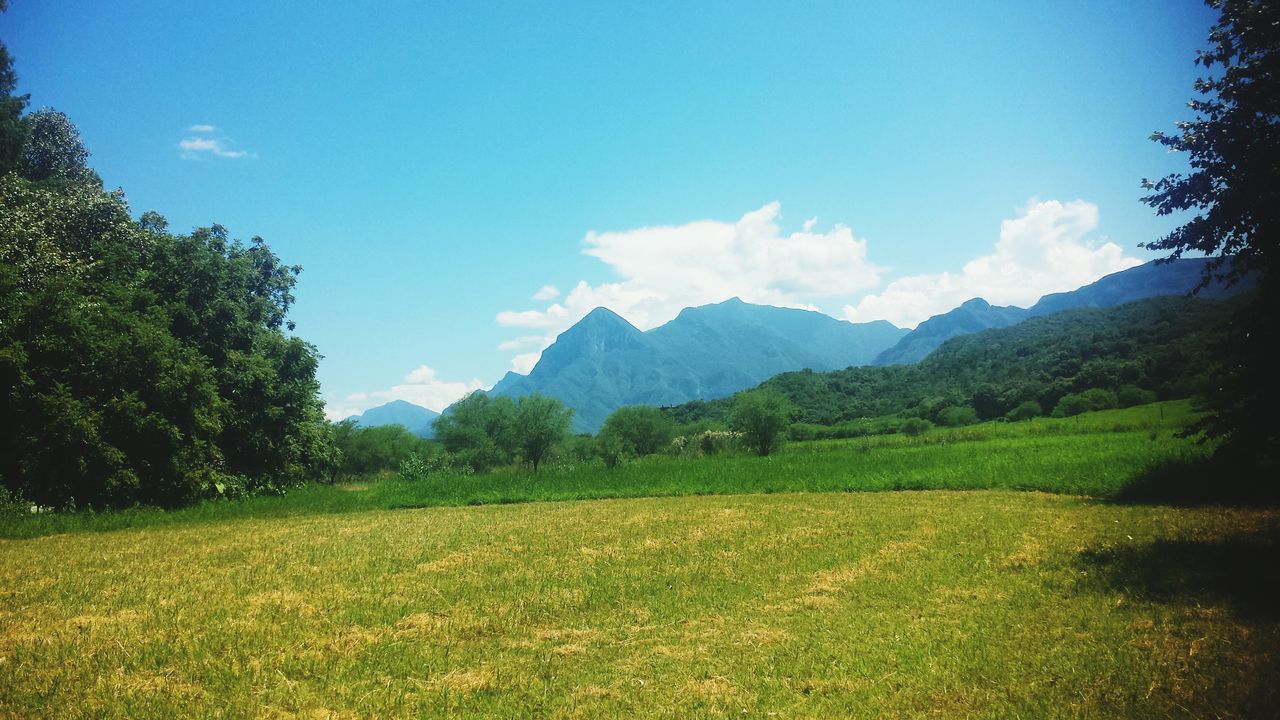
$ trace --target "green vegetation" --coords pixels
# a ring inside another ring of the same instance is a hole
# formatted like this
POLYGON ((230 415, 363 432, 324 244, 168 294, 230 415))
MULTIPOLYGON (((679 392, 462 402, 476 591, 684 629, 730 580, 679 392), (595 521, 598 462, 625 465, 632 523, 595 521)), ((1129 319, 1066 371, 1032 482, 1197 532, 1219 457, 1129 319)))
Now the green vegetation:
POLYGON ((334 424, 332 437, 336 455, 331 479, 349 478, 398 470, 405 461, 414 456, 425 459, 439 452, 437 444, 417 437, 400 425, 357 427, 352 420, 334 424))
POLYGON ((676 427, 673 421, 659 409, 651 406, 627 406, 614 411, 608 416, 598 436, 599 454, 611 468, 624 457, 633 458, 651 455, 668 450, 676 432, 676 427))
POLYGON ((449 412, 436 419, 433 424, 437 438, 450 455, 450 464, 455 467, 465 467, 474 472, 481 472, 519 460, 528 463, 535 472, 556 446, 568 439, 572 412, 561 401, 536 393, 513 400, 506 396, 493 398, 482 392, 473 392, 450 408, 449 412))
POLYGON ((0 523, 0 536, 18 537, 69 532, 400 508, 659 496, 795 492, 841 492, 942 489, 1017 489, 1111 498, 1141 498, 1183 501, 1252 499, 1270 487, 1251 476, 1240 476, 1238 486, 1223 478, 1206 485, 1202 463, 1211 450, 1179 435, 1195 416, 1186 402, 1176 402, 1089 414, 1063 419, 1041 418, 1019 423, 996 422, 954 429, 936 428, 915 436, 900 434, 841 440, 795 443, 764 459, 749 452, 728 450, 720 444, 723 433, 691 437, 684 448, 673 444, 672 453, 645 457, 610 468, 598 460, 584 462, 566 453, 537 473, 513 466, 478 475, 434 456, 416 466, 407 463, 401 479, 361 480, 351 485, 312 485, 281 496, 210 502, 172 512, 144 508, 103 513, 24 513, 0 523))
POLYGON ((333 460, 316 379, 317 350, 286 331, 294 328, 287 319, 299 267, 284 265, 259 237, 244 245, 217 224, 182 236, 168 233, 164 219, 152 211, 133 221, 122 192, 104 192, 74 125, 61 113, 47 109, 21 117, 27 98, 12 96, 16 81, 7 51, 0 52, 0 235, 0 410, 6 429, 0 436, 0 487, 38 505, 113 507, 140 503, 171 507, 209 497, 274 492, 316 476, 333 460))
MULTIPOLYGON (((1234 303, 1162 296, 1106 309, 1077 309, 1028 320, 1017 325, 953 338, 916 365, 853 368, 825 373, 805 371, 780 374, 760 386, 784 394, 797 408, 795 419, 802 424, 831 427, 807 433, 819 437, 844 437, 902 430, 902 419, 914 417, 945 425, 967 418, 970 408, 980 421, 1002 417, 1031 401, 1044 413, 1052 411, 1063 397, 1096 389, 1113 392, 1127 388, 1162 399, 1187 398, 1207 384, 1210 353, 1234 307, 1234 303)), ((689 403, 668 410, 678 422, 729 419, 734 401, 730 399, 689 403)))
POLYGON ((758 455, 767 456, 777 450, 790 423, 794 408, 786 397, 775 391, 767 389, 758 389, 738 394, 735 399, 730 419, 730 427, 736 432, 741 434, 743 443, 758 455))
POLYGON ((1280 405, 1280 384, 1275 373, 1274 350, 1280 342, 1275 320, 1280 309, 1280 288, 1276 288, 1276 273, 1280 258, 1280 72, 1280 4, 1245 0, 1207 0, 1221 15, 1209 33, 1209 48, 1197 52, 1196 63, 1211 71, 1194 82, 1196 96, 1188 104, 1195 117, 1177 122, 1177 133, 1154 132, 1151 138, 1173 152, 1187 153, 1192 172, 1171 174, 1154 182, 1144 178, 1141 186, 1151 194, 1142 199, 1160 214, 1190 218, 1166 236, 1144 246, 1169 253, 1171 258, 1200 253, 1213 259, 1201 283, 1206 286, 1216 274, 1231 282, 1256 282, 1257 288, 1225 325, 1222 341, 1215 346, 1214 361, 1222 367, 1221 379, 1203 396, 1210 411, 1200 429, 1220 440, 1219 460, 1247 470, 1263 467, 1273 475, 1280 464, 1280 427, 1274 421, 1275 408, 1280 405))
POLYGON ((944 492, 679 498, 391 511, 230 522, 3 542, 0 567, 6 597, 0 629, 0 715, 116 718, 215 716, 526 717, 874 717, 923 715, 1025 717, 1266 717, 1280 702, 1274 680, 1280 628, 1274 605, 1279 516, 1275 511, 1111 505, 1039 493, 944 492))

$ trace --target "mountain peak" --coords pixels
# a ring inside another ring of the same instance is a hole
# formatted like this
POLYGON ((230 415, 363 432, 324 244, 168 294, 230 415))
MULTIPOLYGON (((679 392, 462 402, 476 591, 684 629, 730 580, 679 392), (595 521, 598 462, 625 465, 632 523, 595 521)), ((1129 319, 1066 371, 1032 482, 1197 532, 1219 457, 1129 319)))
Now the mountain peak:
POLYGON ((626 320, 607 308, 602 306, 594 309, 576 323, 559 335, 551 346, 544 350, 540 360, 530 373, 530 377, 535 379, 557 372, 577 358, 587 355, 599 355, 606 352, 637 348, 646 345, 643 333, 626 320))
POLYGON ((346 419, 354 422, 359 427, 371 427, 389 425, 400 425, 420 437, 430 437, 434 434, 430 423, 440 414, 432 410, 397 398, 379 406, 366 410, 360 414, 346 419))
POLYGON ((598 306, 585 315, 575 326, 586 324, 610 323, 615 324, 620 323, 631 327, 631 325, 627 320, 608 308, 603 306, 598 306))
POLYGON ((990 308, 991 306, 986 300, 980 297, 976 297, 962 303, 961 307, 969 309, 982 310, 990 308))
POLYGON ((591 311, 561 335, 567 335, 578 334, 589 331, 594 333, 603 332, 620 333, 626 335, 641 335, 641 331, 624 318, 606 307, 600 306, 591 311))

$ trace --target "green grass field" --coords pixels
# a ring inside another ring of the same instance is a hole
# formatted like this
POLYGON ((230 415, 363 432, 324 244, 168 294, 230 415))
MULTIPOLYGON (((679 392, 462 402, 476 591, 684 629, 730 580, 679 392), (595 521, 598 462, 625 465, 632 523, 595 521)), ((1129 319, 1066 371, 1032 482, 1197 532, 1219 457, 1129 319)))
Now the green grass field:
POLYGON ((1153 488, 1182 484, 1205 450, 1174 436, 1188 410, 1171 404, 1063 420, 989 425, 925 435, 794 445, 777 457, 658 458, 610 471, 590 467, 348 487, 314 487, 280 498, 209 504, 183 511, 41 516, 10 523, 0 544, 0 717, 968 717, 1270 717, 1280 708, 1280 613, 1274 569, 1280 565, 1280 511, 1270 508, 1152 504, 1153 488), (612 495, 620 499, 513 503, 612 495), (936 487, 921 492, 842 492, 936 487))
POLYGON ((59 717, 384 717, 388 716, 601 717, 763 716, 1262 717, 1277 708, 1275 571, 1280 517, 1273 511, 1118 506, 1041 493, 932 491, 642 499, 366 512, 48 537, 0 544, 0 715, 59 717))
POLYGON ((61 532, 115 529, 413 507, 456 506, 537 501, 790 492, 827 492, 944 489, 1021 489, 1109 498, 1132 497, 1166 499, 1203 489, 1202 482, 1183 487, 1185 480, 1195 480, 1208 449, 1178 436, 1193 416, 1187 402, 1172 402, 1061 419, 1044 418, 1022 423, 992 423, 956 429, 937 429, 916 438, 899 435, 789 444, 781 454, 765 458, 740 453, 695 459, 653 456, 608 469, 599 464, 554 466, 536 473, 511 469, 478 476, 441 475, 410 483, 391 478, 338 485, 315 485, 292 491, 284 497, 264 497, 235 502, 217 501, 174 512, 145 509, 106 513, 53 513, 0 521, 0 537, 28 537, 61 532))

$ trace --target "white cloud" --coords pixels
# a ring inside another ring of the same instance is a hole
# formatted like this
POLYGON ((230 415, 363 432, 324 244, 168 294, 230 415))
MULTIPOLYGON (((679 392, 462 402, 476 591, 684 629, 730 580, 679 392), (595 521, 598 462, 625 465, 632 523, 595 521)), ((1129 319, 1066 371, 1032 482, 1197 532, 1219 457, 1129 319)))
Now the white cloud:
POLYGON ((903 327, 912 327, 934 315, 945 312, 974 297, 981 297, 995 305, 1016 305, 1027 307, 1045 294, 1070 290, 1092 282, 1104 275, 1138 265, 1142 260, 1125 256, 1122 248, 1114 243, 1097 241, 1086 237, 1097 227, 1099 215, 1097 205, 1081 200, 1064 203, 1057 201, 1040 202, 1033 199, 1017 218, 1003 220, 994 252, 968 262, 961 271, 907 276, 891 282, 882 292, 864 297, 857 304, 844 307, 845 318, 857 322, 884 319, 903 327))
POLYGON ((496 319, 499 325, 514 327, 520 327, 541 328, 562 326, 566 327, 572 323, 563 322, 569 315, 569 311, 560 304, 553 304, 544 311, 531 310, 527 311, 504 311, 497 314, 496 319))
POLYGON ((195 133, 211 133, 217 130, 213 124, 194 124, 187 129, 188 132, 195 133))
MULTIPOLYGON (((813 308, 813 300, 849 295, 878 285, 880 269, 867 260, 866 240, 857 240, 849 228, 840 224, 825 232, 813 232, 816 220, 805 223, 802 231, 784 235, 779 227, 780 204, 775 201, 732 222, 705 220, 677 226, 655 226, 615 232, 590 232, 585 236, 583 253, 605 262, 622 280, 594 285, 581 280, 563 300, 542 310, 502 311, 495 319, 502 326, 544 329, 545 344, 597 306, 606 306, 641 329, 649 329, 670 320, 685 307, 717 302, 736 296, 748 302, 781 306, 813 308)), ((541 353, 524 353, 513 358, 512 369, 527 373, 541 353)))
MULTIPOLYGON (((177 145, 181 152, 180 156, 184 159, 194 160, 212 156, 229 159, 237 159, 251 156, 246 150, 232 149, 228 146, 226 140, 208 137, 188 137, 181 140, 177 145)), ((193 126, 192 131, 197 127, 203 127, 212 128, 212 126, 193 126)))
POLYGON ((542 335, 529 335, 502 342, 498 345, 497 349, 504 352, 522 349, 543 343, 545 339, 542 335))
POLYGON ((531 299, 543 301, 550 300, 560 296, 561 293, 559 289, 551 285, 545 285, 535 293, 531 299))
POLYGON ((350 393, 339 400, 326 402, 325 415, 331 420, 340 420, 394 400, 403 400, 439 412, 468 393, 486 387, 479 379, 473 379, 469 382, 441 380, 434 369, 424 364, 406 374, 402 382, 386 390, 350 393))
POLYGON ((541 356, 542 350, 541 351, 519 354, 513 357, 511 363, 511 370, 517 373, 527 375, 537 363, 541 356))

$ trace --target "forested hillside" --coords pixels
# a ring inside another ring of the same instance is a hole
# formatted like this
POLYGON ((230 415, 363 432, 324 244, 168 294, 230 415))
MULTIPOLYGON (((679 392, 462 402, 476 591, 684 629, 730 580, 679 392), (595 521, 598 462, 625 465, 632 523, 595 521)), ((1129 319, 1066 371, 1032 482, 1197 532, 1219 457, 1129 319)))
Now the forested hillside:
MULTIPOLYGON (((1064 397, 1096 389, 1112 394, 1115 403, 1188 397, 1204 384, 1211 365, 1209 348, 1228 320, 1233 303, 1180 297, 1159 297, 1106 309, 1078 309, 1028 320, 1012 327, 985 331, 951 339, 918 364, 877 367, 856 367, 825 373, 804 371, 781 374, 761 384, 784 394, 796 407, 795 421, 826 425, 889 415, 912 416, 940 423, 970 409, 977 420, 1002 417, 1023 405, 1025 413, 1051 414, 1064 397)), ((689 403, 669 409, 678 421, 727 420, 733 399, 715 401, 689 403)))

